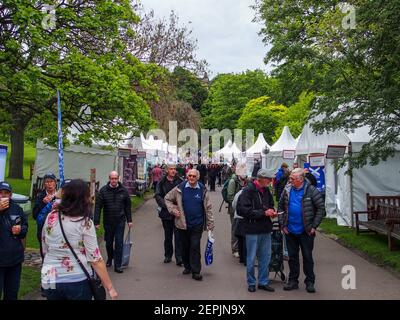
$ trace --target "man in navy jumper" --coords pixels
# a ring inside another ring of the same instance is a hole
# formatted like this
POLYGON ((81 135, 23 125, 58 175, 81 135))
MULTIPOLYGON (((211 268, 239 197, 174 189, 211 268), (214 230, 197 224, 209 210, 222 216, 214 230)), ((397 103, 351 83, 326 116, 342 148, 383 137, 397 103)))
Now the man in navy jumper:
POLYGON ((182 258, 185 269, 182 274, 188 274, 192 273, 192 278, 196 280, 202 280, 201 269, 201 256, 200 249, 201 237, 204 230, 213 230, 214 226, 213 216, 211 209, 211 205, 207 191, 204 185, 198 181, 200 176, 199 171, 195 169, 188 170, 187 181, 184 181, 168 193, 165 198, 165 203, 169 212, 175 216, 175 224, 177 228, 182 248, 182 258))

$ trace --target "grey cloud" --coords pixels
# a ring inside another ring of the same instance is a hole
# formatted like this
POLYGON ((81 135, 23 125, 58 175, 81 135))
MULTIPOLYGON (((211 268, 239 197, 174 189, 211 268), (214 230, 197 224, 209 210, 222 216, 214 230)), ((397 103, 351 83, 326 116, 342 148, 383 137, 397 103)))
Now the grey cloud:
POLYGON ((185 23, 192 22, 188 26, 193 31, 192 36, 198 40, 198 45, 199 49, 196 53, 199 59, 205 59, 209 62, 213 77, 218 73, 239 72, 247 70, 259 69, 266 70, 263 59, 267 52, 267 48, 262 42, 262 38, 256 34, 262 27, 252 22, 254 15, 254 11, 248 7, 255 2, 252 0, 170 0, 166 1, 156 0, 144 0, 143 2, 146 10, 153 9, 158 17, 168 16, 171 10, 175 11, 179 17, 181 23, 185 23))

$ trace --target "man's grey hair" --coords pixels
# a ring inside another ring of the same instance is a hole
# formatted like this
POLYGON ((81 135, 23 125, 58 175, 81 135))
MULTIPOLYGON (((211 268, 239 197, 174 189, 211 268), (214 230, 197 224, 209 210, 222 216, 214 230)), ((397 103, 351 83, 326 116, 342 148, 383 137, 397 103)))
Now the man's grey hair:
POLYGON ((187 174, 188 174, 192 171, 196 172, 197 178, 199 179, 200 178, 200 174, 199 170, 195 169, 190 169, 187 174))
POLYGON ((304 170, 301 168, 296 168, 292 170, 291 173, 292 174, 298 175, 303 181, 305 178, 304 170))
POLYGON ((166 165, 166 169, 175 168, 178 166, 174 163, 167 163, 166 165))
POLYGON ((118 179, 119 177, 119 175, 117 171, 111 171, 109 174, 109 178, 111 178, 111 175, 117 175, 118 179))

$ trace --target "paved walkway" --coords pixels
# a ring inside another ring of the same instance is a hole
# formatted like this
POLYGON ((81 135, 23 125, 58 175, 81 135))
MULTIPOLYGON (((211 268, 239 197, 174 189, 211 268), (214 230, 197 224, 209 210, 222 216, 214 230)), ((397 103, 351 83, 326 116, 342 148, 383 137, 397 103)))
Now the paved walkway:
MULTIPOLYGON (((284 291, 282 282, 278 278, 274 280, 274 274, 269 274, 272 280, 271 285, 277 289, 274 293, 259 291, 250 294, 247 290, 245 268, 230 252, 230 221, 225 208, 221 213, 217 213, 221 200, 220 188, 215 192, 211 192, 215 222, 215 230, 214 261, 211 266, 205 266, 202 258, 203 265, 202 269, 203 281, 194 281, 190 275, 182 275, 183 268, 176 266, 174 262, 167 264, 163 264, 163 231, 161 222, 156 213, 156 205, 153 199, 146 202, 134 216, 133 248, 130 267, 121 274, 117 274, 109 268, 110 274, 121 299, 147 299, 151 300, 166 299, 178 300, 195 299, 201 300, 226 299, 317 299, 400 299, 400 279, 383 269, 369 262, 320 233, 316 237, 314 253, 317 292, 313 294, 307 293, 301 278, 300 289, 290 292, 284 291), (342 285, 342 279, 346 276, 342 272, 342 267, 350 264, 356 271, 356 290, 343 290, 342 285)), ((202 240, 202 253, 206 242, 206 232, 202 240)), ((287 263, 284 270, 288 271, 287 263)))

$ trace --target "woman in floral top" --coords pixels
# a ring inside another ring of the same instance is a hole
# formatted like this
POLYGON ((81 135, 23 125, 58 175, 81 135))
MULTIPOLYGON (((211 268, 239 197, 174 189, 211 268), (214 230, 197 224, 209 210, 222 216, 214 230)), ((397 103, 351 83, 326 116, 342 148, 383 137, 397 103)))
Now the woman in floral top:
POLYGON ((42 242, 44 257, 41 275, 43 287, 48 300, 92 300, 92 293, 87 278, 85 274, 72 253, 65 240, 61 230, 59 218, 61 216, 63 228, 67 239, 80 260, 88 272, 91 273, 90 264, 101 279, 104 286, 112 299, 117 299, 117 293, 113 287, 99 249, 94 224, 90 218, 91 210, 91 206, 89 189, 87 185, 83 180, 76 179, 63 186, 63 193, 61 202, 57 209, 53 210, 47 217, 42 232, 42 242))

